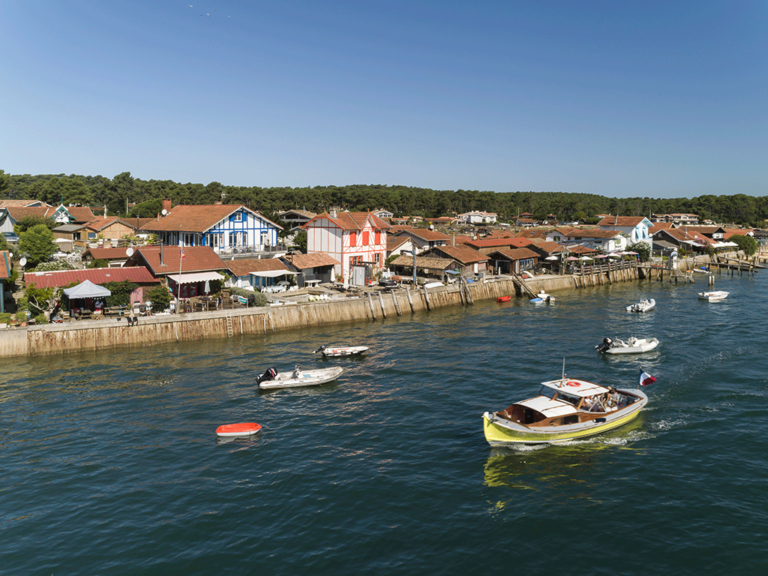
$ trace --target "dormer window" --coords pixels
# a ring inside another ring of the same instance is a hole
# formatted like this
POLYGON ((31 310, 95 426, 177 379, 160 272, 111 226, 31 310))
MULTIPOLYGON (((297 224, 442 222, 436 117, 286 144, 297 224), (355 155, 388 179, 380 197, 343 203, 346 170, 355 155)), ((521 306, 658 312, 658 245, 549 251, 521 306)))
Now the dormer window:
POLYGON ((238 212, 236 213, 235 214, 235 222, 242 222, 243 218, 243 216, 242 212, 238 212))

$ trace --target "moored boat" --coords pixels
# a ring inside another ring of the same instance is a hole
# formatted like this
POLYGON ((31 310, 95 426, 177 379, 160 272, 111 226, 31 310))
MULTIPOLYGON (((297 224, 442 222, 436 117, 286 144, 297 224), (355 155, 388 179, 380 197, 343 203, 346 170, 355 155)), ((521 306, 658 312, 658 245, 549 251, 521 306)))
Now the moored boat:
POLYGON ((257 379, 257 384, 260 390, 264 390, 285 388, 304 387, 320 385, 337 379, 343 373, 343 368, 339 367, 311 370, 303 370, 297 364, 292 372, 280 373, 273 367, 269 368, 264 374, 257 379))
POLYGON ((506 296, 501 296, 496 299, 497 303, 501 303, 508 302, 511 300, 511 295, 504 295, 506 296))
POLYGON ((637 303, 627 306, 626 309, 629 312, 640 313, 647 312, 653 309, 656 303, 654 299, 644 299, 637 303))
POLYGON ((610 338, 605 338, 602 344, 595 347, 598 352, 609 354, 634 354, 646 352, 653 350, 659 345, 658 339, 654 338, 647 339, 641 338, 630 337, 626 342, 618 338, 614 340, 610 338))
POLYGON ((369 350, 369 347, 363 346, 328 346, 322 345, 312 354, 317 354, 319 353, 326 357, 337 357, 357 355, 363 354, 369 350))
POLYGON ((217 436, 225 438, 247 437, 258 433, 262 430, 262 426, 257 423, 237 423, 235 424, 230 424, 219 426, 216 430, 217 436))
POLYGON ((699 293, 698 296, 699 299, 710 301, 710 302, 723 300, 729 296, 729 292, 725 291, 709 291, 707 292, 699 293))
POLYGON ((491 446, 505 446, 525 444, 542 444, 563 442, 595 435, 617 428, 635 419, 648 401, 648 397, 640 390, 617 389, 600 385, 582 379, 570 379, 565 376, 558 380, 543 382, 539 395, 516 403, 501 411, 484 413, 483 418, 485 438, 491 446))
POLYGON ((542 290, 537 296, 537 298, 539 298, 544 302, 551 304, 555 304, 555 298, 548 294, 542 290))

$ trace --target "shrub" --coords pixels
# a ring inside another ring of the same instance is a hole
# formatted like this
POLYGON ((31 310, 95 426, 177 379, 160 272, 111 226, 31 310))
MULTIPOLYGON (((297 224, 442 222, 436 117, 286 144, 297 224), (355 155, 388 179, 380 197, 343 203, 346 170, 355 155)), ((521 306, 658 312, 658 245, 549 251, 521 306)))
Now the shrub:
POLYGON ((751 236, 743 235, 738 235, 734 234, 728 240, 735 243, 738 245, 739 249, 743 251, 747 256, 751 256, 755 254, 758 248, 758 244, 756 240, 751 236))
POLYGON ((105 283, 103 286, 111 291, 111 295, 105 298, 106 307, 107 306, 131 305, 130 299, 131 293, 139 286, 126 280, 127 281, 105 283))
POLYGON ((151 302, 153 312, 161 312, 170 307, 171 296, 167 288, 163 285, 159 285, 149 291, 147 296, 151 302))
POLYGON ((50 322, 49 321, 44 314, 40 314, 34 317, 36 325, 37 324, 47 324, 50 322))

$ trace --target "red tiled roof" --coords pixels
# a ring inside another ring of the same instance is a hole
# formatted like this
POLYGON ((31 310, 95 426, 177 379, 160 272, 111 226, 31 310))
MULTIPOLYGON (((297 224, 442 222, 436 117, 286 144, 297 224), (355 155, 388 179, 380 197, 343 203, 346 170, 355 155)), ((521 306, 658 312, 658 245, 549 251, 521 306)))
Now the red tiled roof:
POLYGON ((177 205, 164 217, 141 226, 141 231, 166 231, 205 232, 230 215, 239 210, 243 209, 251 213, 281 229, 281 228, 258 213, 253 211, 242 205, 212 204, 214 205, 177 205))
POLYGON ((64 287, 74 283, 78 283, 89 280, 95 284, 102 284, 113 282, 129 281, 138 284, 156 284, 160 281, 153 277, 150 271, 143 267, 134 267, 130 268, 101 268, 81 270, 75 270, 44 272, 31 272, 24 275, 24 283, 28 286, 33 284, 39 288, 57 287, 64 287))
POLYGON ((410 228, 398 232, 398 235, 410 234, 411 235, 426 241, 436 241, 441 240, 445 241, 449 240, 449 236, 441 233, 422 228, 410 228))
POLYGON ((502 250, 492 253, 495 254, 500 254, 512 260, 520 260, 534 258, 540 258, 540 254, 537 253, 527 248, 519 248, 515 249, 502 250))
POLYGON ((225 262, 228 269, 236 276, 245 276, 253 272, 259 272, 279 270, 289 270, 285 264, 280 260, 276 258, 270 258, 266 259, 240 259, 230 260, 225 262))
POLYGON ((281 258, 299 270, 325 266, 331 266, 340 265, 340 263, 328 254, 321 252, 315 252, 307 254, 297 254, 284 256, 281 258))
POLYGON ((128 256, 126 253, 127 249, 125 248, 92 248, 94 249, 89 249, 83 252, 82 257, 84 258, 89 255, 96 260, 127 260, 128 256))
POLYGON ((384 230, 391 228, 389 224, 377 216, 372 212, 342 212, 337 214, 336 218, 332 218, 328 213, 323 213, 318 215, 302 227, 307 229, 311 223, 318 219, 328 219, 340 228, 344 230, 361 230, 369 217, 372 221, 373 228, 384 230))
POLYGON ((465 242, 466 245, 475 249, 509 246, 522 247, 532 244, 531 240, 524 238, 512 237, 514 238, 501 238, 487 239, 465 242))
POLYGON ((136 230, 147 224, 156 220, 155 218, 122 218, 118 221, 125 225, 133 228, 136 230))
POLYGON ((387 240, 387 251, 391 251, 395 250, 407 242, 411 240, 407 235, 399 236, 394 236, 388 235, 387 240))
POLYGON ((614 230, 582 229, 575 228, 570 230, 566 235, 570 238, 613 238, 622 233, 614 230))
POLYGON ((2 199, 0 202, 0 208, 17 207, 25 207, 35 203, 40 202, 44 205, 47 203, 32 199, 2 199))
MULTIPOLYGON (((14 220, 19 221, 25 217, 46 218, 52 218, 59 207, 48 207, 44 206, 38 207, 22 207, 10 206, 7 210, 14 220)), ((65 207, 69 214, 74 218, 76 222, 84 223, 95 219, 95 216, 88 207, 65 207)))
POLYGON ((181 273, 224 270, 228 268, 215 252, 208 246, 184 247, 184 259, 181 259, 180 246, 165 246, 162 250, 163 261, 164 265, 160 266, 161 248, 156 246, 139 248, 126 262, 126 266, 140 266, 145 264, 155 276, 163 276, 171 274, 178 274, 181 268, 181 273))
POLYGON ((596 250, 583 246, 577 245, 572 246, 565 246, 564 248, 568 251, 575 254, 591 254, 596 252, 596 250))
POLYGON ((75 222, 79 222, 83 223, 96 219, 94 214, 89 207, 66 207, 66 209, 69 213, 75 220, 75 222))
POLYGON ((540 250, 549 254, 555 254, 563 251, 563 247, 559 243, 551 241, 553 242, 544 242, 535 244, 536 248, 540 250))
POLYGON ((5 250, 0 252, 0 280, 4 280, 10 278, 12 269, 12 263, 10 251, 5 250))
POLYGON ((485 255, 467 246, 461 245, 463 246, 441 246, 431 248, 428 252, 434 254, 444 254, 464 264, 487 261, 489 258, 485 255))
POLYGON ((515 237, 524 238, 545 238, 549 230, 533 229, 525 229, 515 234, 515 237))
POLYGON ((97 231, 101 230, 119 221, 119 219, 115 217, 100 217, 86 223, 85 227, 92 230, 97 231))
POLYGON ((626 227, 635 226, 644 220, 645 217, 615 216, 609 216, 603 219, 597 224, 600 226, 615 226, 626 227))

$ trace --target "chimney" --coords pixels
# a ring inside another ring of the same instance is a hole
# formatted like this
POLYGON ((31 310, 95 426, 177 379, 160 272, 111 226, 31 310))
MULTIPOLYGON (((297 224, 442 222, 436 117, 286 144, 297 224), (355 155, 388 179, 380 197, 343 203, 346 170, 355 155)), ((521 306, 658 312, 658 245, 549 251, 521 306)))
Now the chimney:
POLYGON ((161 250, 160 251, 160 266, 164 266, 164 256, 163 247, 164 245, 162 240, 161 239, 160 246, 161 250))
POLYGON ((170 212, 172 206, 172 202, 168 199, 164 199, 162 202, 162 208, 168 212, 170 212))
POLYGON ((330 217, 335 219, 337 217, 337 213, 335 209, 331 209, 330 213, 330 217))
POLYGON ((455 247, 455 234, 452 234, 451 237, 451 246, 454 247, 455 247))

